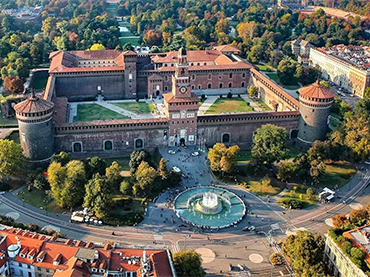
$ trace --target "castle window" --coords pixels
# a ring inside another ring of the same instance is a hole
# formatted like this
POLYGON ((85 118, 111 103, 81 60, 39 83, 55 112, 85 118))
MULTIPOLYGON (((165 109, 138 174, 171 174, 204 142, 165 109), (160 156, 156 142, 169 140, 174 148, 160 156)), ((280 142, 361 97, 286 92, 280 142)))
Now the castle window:
POLYGON ((74 153, 77 153, 82 152, 82 143, 80 142, 74 142, 72 145, 72 149, 74 153))
POLYGON ((211 83, 208 84, 208 89, 211 89, 212 85, 211 87, 211 83))
POLYGON ((166 81, 168 81, 168 76, 165 76, 164 79, 166 81))
POLYGON ((222 88, 223 87, 223 83, 219 83, 219 88, 222 88))
POLYGON ((104 141, 104 150, 107 151, 112 150, 113 148, 113 142, 110 140, 106 140, 108 141, 104 141))
POLYGON ((226 133, 222 134, 222 143, 230 143, 230 134, 229 133, 226 133))
POLYGON ((191 63, 191 67, 192 66, 195 64, 191 63))
POLYGON ((245 87, 245 83, 243 81, 241 84, 241 87, 245 87))
POLYGON ((229 82, 228 87, 231 88, 232 88, 232 82, 229 82))
POLYGON ((205 67, 207 64, 205 61, 204 63, 205 67))
POLYGON ((246 74, 244 72, 242 75, 242 78, 245 78, 246 74))
POLYGON ((222 74, 219 74, 218 78, 221 80, 223 76, 222 74))
POLYGON ((212 74, 208 74, 208 80, 211 80, 212 78, 212 74))
POLYGON ((135 149, 140 149, 144 147, 144 144, 142 139, 135 139, 134 141, 135 149))
POLYGON ((192 84, 191 89, 194 90, 195 88, 194 84, 193 86, 192 84))
POLYGON ((233 76, 233 74, 231 72, 229 75, 229 78, 232 78, 233 76))
POLYGON ((192 80, 195 80, 196 77, 194 73, 192 76, 192 80))
POLYGON ((202 87, 199 83, 198 88, 199 90, 203 88, 202 87))
POLYGON ((164 90, 167 91, 168 89, 167 85, 166 87, 165 85, 164 90))

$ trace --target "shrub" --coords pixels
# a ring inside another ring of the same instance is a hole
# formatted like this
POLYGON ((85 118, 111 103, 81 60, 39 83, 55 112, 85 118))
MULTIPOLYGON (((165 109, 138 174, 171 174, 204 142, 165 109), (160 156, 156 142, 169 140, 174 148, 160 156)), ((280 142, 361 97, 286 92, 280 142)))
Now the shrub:
POLYGON ((278 265, 282 265, 282 260, 280 256, 276 253, 274 253, 270 256, 270 260, 271 262, 274 266, 278 265))
POLYGON ((280 204, 284 206, 285 208, 290 209, 300 209, 304 207, 304 202, 300 200, 295 199, 291 199, 285 198, 280 201, 280 204))
POLYGON ((206 98, 205 94, 202 94, 201 96, 201 100, 204 101, 206 98))
POLYGON ((341 246, 342 251, 347 254, 351 253, 352 246, 351 242, 347 241, 344 241, 341 246))

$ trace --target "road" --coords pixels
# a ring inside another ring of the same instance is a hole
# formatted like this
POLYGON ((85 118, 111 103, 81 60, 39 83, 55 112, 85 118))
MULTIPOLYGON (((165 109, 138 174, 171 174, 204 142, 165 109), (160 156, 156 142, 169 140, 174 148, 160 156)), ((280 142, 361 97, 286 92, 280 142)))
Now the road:
MULTIPOLYGON (((172 208, 167 206, 173 197, 175 188, 171 191, 165 191, 160 195, 155 203, 149 204, 144 220, 136 227, 120 227, 98 226, 69 223, 67 215, 50 213, 28 205, 24 203, 15 196, 17 192, 0 195, 0 213, 14 218, 26 224, 35 223, 42 227, 46 226, 59 230, 70 238, 103 242, 113 240, 121 244, 150 245, 156 244, 167 246, 174 252, 184 249, 197 249, 201 251, 206 251, 204 255, 206 258, 203 264, 207 272, 215 275, 229 271, 229 265, 245 265, 252 274, 257 273, 261 276, 271 276, 271 268, 268 259, 273 252, 266 237, 250 232, 243 232, 242 229, 248 225, 248 221, 260 231, 269 232, 272 224, 279 229, 273 232, 274 241, 282 240, 285 236, 302 228, 315 232, 324 233, 330 228, 330 218, 334 215, 340 213, 347 214, 352 208, 366 206, 369 202, 370 188, 367 187, 369 176, 368 166, 362 166, 350 183, 336 192, 342 198, 333 203, 325 204, 319 204, 306 210, 291 210, 287 211, 277 204, 277 199, 273 197, 267 198, 257 196, 235 185, 215 184, 225 186, 229 190, 240 196, 249 206, 249 214, 238 226, 217 231, 199 234, 179 226, 183 223, 174 216, 172 208), (114 230, 115 236, 111 236, 114 230), (179 228, 179 232, 174 231, 179 228)), ((177 165, 189 178, 183 181, 182 186, 209 185, 215 182, 206 164, 206 156, 203 152, 199 157, 191 157, 192 147, 172 155, 168 153, 168 147, 160 150, 162 156, 167 160, 169 168, 177 165)), ((283 268, 273 272, 273 276, 279 276, 279 271, 285 272, 283 268)))

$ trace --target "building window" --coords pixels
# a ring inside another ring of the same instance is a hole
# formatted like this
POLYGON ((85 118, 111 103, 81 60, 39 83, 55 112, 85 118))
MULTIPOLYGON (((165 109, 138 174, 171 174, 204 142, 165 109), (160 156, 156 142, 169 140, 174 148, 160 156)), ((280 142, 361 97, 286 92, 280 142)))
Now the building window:
POLYGON ((243 81, 241 84, 241 87, 245 87, 245 83, 243 81))
POLYGON ((231 88, 232 88, 232 82, 229 82, 228 87, 231 88))
POLYGON ((219 83, 219 88, 223 88, 223 83, 219 83))
POLYGON ((230 80, 232 78, 233 74, 231 72, 229 75, 230 80))
POLYGON ((211 87, 211 83, 208 84, 208 89, 211 89, 212 85, 211 87))
POLYGON ((106 140, 108 141, 104 141, 104 150, 107 151, 112 150, 113 148, 113 142, 110 140, 106 140))
POLYGON ((199 90, 203 88, 202 87, 199 83, 198 88, 199 90))
POLYGON ((191 89, 194 90, 195 88, 194 84, 193 86, 192 84, 191 89))
POLYGON ((194 73, 191 78, 193 80, 195 80, 196 76, 194 73))
POLYGON ((165 76, 164 79, 166 81, 168 81, 168 76, 165 76))
POLYGON ((212 74, 208 74, 208 80, 211 80, 212 78, 212 74))
POLYGON ((221 80, 223 76, 221 75, 223 74, 219 74, 218 78, 221 80))
POLYGON ((164 88, 164 91, 167 91, 168 89, 168 87, 166 85, 164 88))
POLYGON ((74 142, 73 145, 73 152, 79 153, 77 152, 82 152, 82 143, 80 142, 74 142))
POLYGON ((230 134, 229 133, 226 133, 222 134, 222 143, 230 143, 230 134))
POLYGON ((135 139, 134 143, 135 147, 135 149, 140 149, 144 147, 144 144, 142 139, 135 139))
POLYGON ((242 75, 242 78, 245 78, 246 74, 244 72, 242 75))

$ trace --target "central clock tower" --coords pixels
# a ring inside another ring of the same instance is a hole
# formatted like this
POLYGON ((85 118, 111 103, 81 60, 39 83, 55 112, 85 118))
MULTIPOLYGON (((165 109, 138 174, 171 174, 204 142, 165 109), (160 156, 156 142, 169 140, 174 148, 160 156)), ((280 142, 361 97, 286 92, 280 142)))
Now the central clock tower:
POLYGON ((187 58, 187 54, 185 49, 184 48, 180 48, 178 52, 178 57, 177 62, 175 66, 175 73, 172 77, 172 92, 174 93, 175 97, 182 98, 187 98, 191 97, 191 93, 189 83, 188 65, 187 58))
POLYGON ((175 68, 175 73, 172 77, 172 93, 163 94, 166 113, 169 123, 168 146, 177 146, 194 145, 196 144, 197 124, 197 114, 199 106, 199 99, 195 94, 191 92, 189 84, 188 66, 186 51, 184 48, 179 48, 177 62, 175 68))

